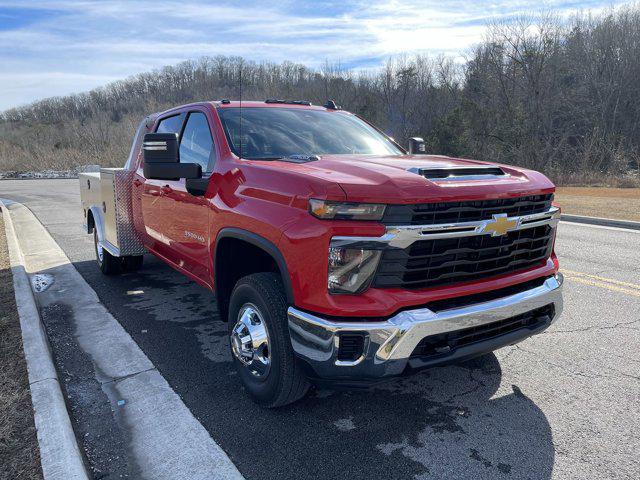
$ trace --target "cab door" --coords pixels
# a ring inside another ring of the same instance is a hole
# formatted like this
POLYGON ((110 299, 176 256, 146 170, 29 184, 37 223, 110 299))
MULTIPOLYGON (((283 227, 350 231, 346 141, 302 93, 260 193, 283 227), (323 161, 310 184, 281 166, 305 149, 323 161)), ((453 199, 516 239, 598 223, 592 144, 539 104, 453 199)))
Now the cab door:
MULTIPOLYGON (((172 263, 178 263, 175 250, 171 243, 170 232, 173 227, 175 216, 173 210, 173 202, 167 195, 173 191, 172 187, 176 182, 164 180, 150 179, 145 178, 143 174, 143 167, 141 164, 137 174, 137 178, 134 182, 134 188, 140 189, 140 207, 141 225, 137 230, 142 234, 145 245, 152 251, 160 255, 172 263)), ((187 114, 178 112, 159 119, 155 132, 163 133, 173 133, 180 135, 187 114)))
MULTIPOLYGON (((164 182, 164 199, 170 206, 172 217, 171 227, 166 230, 172 253, 178 266, 208 284, 210 280, 209 229, 209 213, 208 202, 205 196, 193 196, 186 190, 185 179, 172 182, 164 182)), ((213 169, 217 154, 207 116, 204 110, 192 110, 187 115, 180 139, 180 163, 196 163, 201 166, 204 177, 209 177, 213 169)))

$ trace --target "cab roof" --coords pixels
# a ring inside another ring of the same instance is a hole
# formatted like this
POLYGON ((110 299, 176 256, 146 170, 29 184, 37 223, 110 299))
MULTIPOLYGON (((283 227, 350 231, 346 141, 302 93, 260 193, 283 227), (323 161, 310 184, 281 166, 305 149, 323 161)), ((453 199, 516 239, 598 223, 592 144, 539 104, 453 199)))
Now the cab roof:
POLYGON ((225 100, 218 100, 209 102, 217 108, 237 108, 241 106, 243 107, 252 108, 256 107, 261 108, 295 108, 317 110, 334 110, 321 106, 292 101, 268 101, 243 100, 242 102, 235 100, 225 100))
POLYGON ((199 106, 209 104, 216 108, 237 108, 241 106, 244 108, 290 108, 325 111, 342 111, 341 107, 337 107, 334 102, 328 101, 325 106, 313 105, 305 101, 296 101, 268 99, 264 101, 248 100, 244 101, 234 100, 222 99, 206 102, 195 102, 173 107, 167 110, 150 114, 145 120, 148 125, 153 124, 159 116, 169 115, 186 107, 199 106), (329 108, 334 106, 336 108, 329 108))

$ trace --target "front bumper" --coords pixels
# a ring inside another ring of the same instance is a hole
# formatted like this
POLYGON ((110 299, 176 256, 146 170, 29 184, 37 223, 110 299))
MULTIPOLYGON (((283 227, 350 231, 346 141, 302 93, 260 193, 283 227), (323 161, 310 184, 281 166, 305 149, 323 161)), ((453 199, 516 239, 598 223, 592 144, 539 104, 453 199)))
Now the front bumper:
POLYGON ((359 380, 363 381, 380 379, 401 374, 407 370, 456 362, 518 342, 542 331, 557 319, 562 310, 562 274, 547 278, 542 285, 497 299, 456 308, 436 311, 425 308, 402 311, 384 321, 336 321, 319 317, 290 307, 288 311, 288 321, 291 340, 294 351, 311 369, 310 375, 319 378, 339 381, 359 380), (529 328, 521 328, 474 342, 427 357, 412 355, 423 339, 452 332, 467 331, 472 328, 485 326, 510 319, 551 305, 553 313, 529 328), (344 361, 339 358, 341 338, 347 335, 361 335, 363 340, 360 357, 344 361))

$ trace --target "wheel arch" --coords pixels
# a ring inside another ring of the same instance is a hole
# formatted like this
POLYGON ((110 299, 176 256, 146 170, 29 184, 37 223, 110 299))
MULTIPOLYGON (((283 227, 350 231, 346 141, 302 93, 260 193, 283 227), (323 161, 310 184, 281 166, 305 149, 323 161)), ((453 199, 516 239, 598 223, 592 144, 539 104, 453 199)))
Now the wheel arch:
POLYGON ((226 321, 230 295, 237 280, 247 274, 263 271, 275 271, 280 276, 288 303, 294 305, 294 299, 293 290, 285 258, 277 246, 267 239, 252 232, 234 227, 221 229, 216 238, 213 260, 214 273, 214 288, 222 320, 226 321), (239 253, 237 249, 242 249, 244 263, 237 271, 231 272, 227 270, 232 260, 231 255, 224 255, 224 253, 239 253), (268 258, 273 262, 273 267, 264 270, 268 258), (248 265, 249 260, 256 260, 256 265, 248 265))
POLYGON ((93 205, 88 209, 87 214, 86 227, 87 225, 87 234, 91 233, 96 230, 99 241, 103 241, 105 237, 103 211, 97 206, 93 205))

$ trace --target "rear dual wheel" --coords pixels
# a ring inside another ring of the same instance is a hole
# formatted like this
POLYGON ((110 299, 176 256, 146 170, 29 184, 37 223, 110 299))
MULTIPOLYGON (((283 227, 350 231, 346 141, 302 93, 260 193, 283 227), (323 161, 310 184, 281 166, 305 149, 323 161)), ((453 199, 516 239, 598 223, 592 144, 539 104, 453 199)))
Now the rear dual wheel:
POLYGON ((288 306, 280 278, 277 274, 264 272, 249 275, 239 280, 231 294, 228 327, 233 360, 241 380, 250 396, 260 405, 272 408, 282 406, 296 401, 304 396, 308 390, 309 383, 294 355, 288 332, 287 317, 288 306))
POLYGON ((94 246, 96 254, 96 258, 98 266, 102 273, 106 275, 115 275, 120 273, 122 269, 122 262, 121 258, 112 255, 100 245, 96 229, 94 229, 94 246))
POLYGON ((99 268, 104 275, 116 275, 124 271, 137 271, 142 266, 143 260, 143 256, 138 256, 116 257, 112 255, 100 245, 96 229, 94 229, 94 245, 96 256, 96 260, 99 268))

